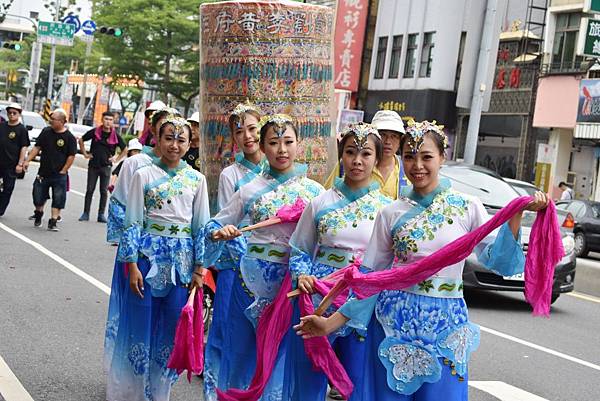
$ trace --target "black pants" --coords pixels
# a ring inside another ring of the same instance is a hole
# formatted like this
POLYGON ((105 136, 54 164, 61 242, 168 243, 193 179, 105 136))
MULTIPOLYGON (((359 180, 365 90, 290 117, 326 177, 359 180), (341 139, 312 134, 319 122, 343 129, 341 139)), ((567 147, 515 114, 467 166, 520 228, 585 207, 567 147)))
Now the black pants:
POLYGON ((99 215, 104 215, 108 197, 108 186, 110 182, 111 170, 111 166, 103 167, 92 167, 88 167, 87 184, 85 199, 84 212, 89 214, 92 200, 98 178, 100 179, 100 202, 98 211, 99 215))
POLYGON ((3 181, 2 188, 0 191, 0 216, 4 214, 8 206, 15 185, 16 177, 15 166, 10 168, 4 168, 0 169, 0 177, 3 181))

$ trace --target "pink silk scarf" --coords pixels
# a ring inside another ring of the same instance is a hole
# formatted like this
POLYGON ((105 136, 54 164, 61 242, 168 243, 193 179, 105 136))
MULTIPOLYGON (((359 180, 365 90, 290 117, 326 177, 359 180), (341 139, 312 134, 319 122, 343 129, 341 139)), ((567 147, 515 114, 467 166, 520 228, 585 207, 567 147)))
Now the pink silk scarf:
MULTIPOLYGON (((110 145, 114 145, 118 144, 118 140, 116 132, 117 131, 113 128, 112 128, 109 136, 107 139, 107 143, 110 145)), ((98 126, 95 130, 95 137, 96 141, 101 141, 103 131, 102 126, 98 126)))
POLYGON ((198 375, 202 373, 204 365, 203 353, 204 343, 203 301, 203 291, 201 288, 197 290, 193 299, 189 298, 187 303, 183 308, 177 324, 174 342, 174 347, 167 364, 168 368, 176 370, 179 375, 186 369, 188 381, 191 381, 191 374, 198 375))
MULTIPOLYGON (((317 280, 315 287, 318 293, 324 294, 331 286, 331 281, 338 280, 327 296, 332 297, 334 305, 339 307, 346 298, 344 293, 351 288, 359 298, 365 298, 385 290, 400 290, 419 283, 448 266, 460 262, 470 255, 477 244, 493 231, 525 208, 534 198, 528 196, 515 199, 499 211, 487 222, 475 230, 461 237, 428 256, 414 263, 401 267, 364 274, 359 271, 359 263, 355 262, 324 281, 317 280)), ((525 266, 525 292, 527 301, 533 306, 533 314, 549 316, 551 293, 555 265, 564 256, 564 252, 554 204, 550 202, 547 208, 539 211, 531 231, 525 266)), ((290 328, 292 312, 292 303, 287 298, 287 293, 291 288, 291 278, 288 272, 276 297, 260 316, 257 331, 257 368, 248 390, 229 389, 226 393, 217 389, 219 401, 255 401, 259 399, 271 375, 281 341, 290 328)), ((343 394, 347 398, 352 390, 352 384, 326 338, 305 340, 305 350, 315 369, 321 369, 343 394)), ((300 307, 303 315, 312 313, 312 305, 309 295, 303 293, 300 297, 300 307)))

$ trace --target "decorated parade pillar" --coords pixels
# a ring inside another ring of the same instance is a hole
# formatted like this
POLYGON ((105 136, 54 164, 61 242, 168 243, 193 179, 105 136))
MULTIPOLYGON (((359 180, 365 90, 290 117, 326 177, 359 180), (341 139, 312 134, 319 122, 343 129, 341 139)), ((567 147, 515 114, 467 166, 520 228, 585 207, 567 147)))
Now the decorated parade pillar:
MULTIPOLYGON (((334 10, 328 7, 306 4, 290 1, 248 1, 244 0, 202 4, 200 10, 200 73, 201 156, 209 187, 209 197, 216 204, 219 173, 233 160, 234 153, 227 123, 229 115, 237 104, 249 101, 258 106, 263 114, 285 113, 295 118, 300 136, 298 161, 308 164, 310 177, 322 181, 337 158, 333 126, 335 111, 333 79, 333 54, 334 10)), ((214 213, 216 205, 210 205, 214 213)))

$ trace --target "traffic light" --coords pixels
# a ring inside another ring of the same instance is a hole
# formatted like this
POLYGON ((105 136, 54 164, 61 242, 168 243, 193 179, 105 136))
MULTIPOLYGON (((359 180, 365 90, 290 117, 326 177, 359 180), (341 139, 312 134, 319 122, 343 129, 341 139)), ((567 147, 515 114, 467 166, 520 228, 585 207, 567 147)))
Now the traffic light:
POLYGON ((123 35, 123 31, 121 28, 115 27, 110 27, 102 26, 98 31, 102 34, 104 34, 116 37, 120 37, 123 35))
POLYGON ((22 49, 22 45, 19 43, 15 43, 5 42, 3 43, 2 44, 2 48, 18 51, 19 51, 22 49))

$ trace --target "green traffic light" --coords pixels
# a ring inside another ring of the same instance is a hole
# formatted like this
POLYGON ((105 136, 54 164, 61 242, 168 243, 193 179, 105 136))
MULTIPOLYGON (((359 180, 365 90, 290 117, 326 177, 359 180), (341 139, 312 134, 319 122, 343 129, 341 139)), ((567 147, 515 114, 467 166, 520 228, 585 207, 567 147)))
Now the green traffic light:
POLYGON ((121 29, 119 28, 115 28, 114 31, 114 35, 115 37, 119 37, 122 36, 123 33, 121 29))

